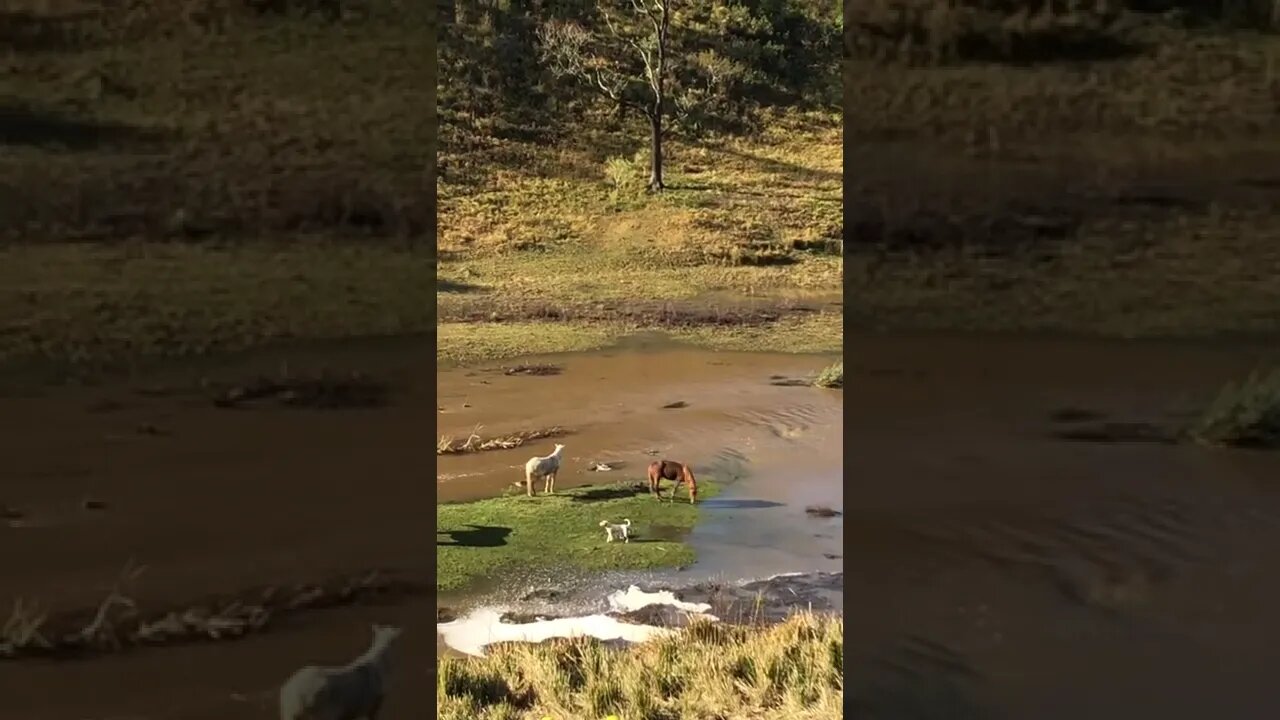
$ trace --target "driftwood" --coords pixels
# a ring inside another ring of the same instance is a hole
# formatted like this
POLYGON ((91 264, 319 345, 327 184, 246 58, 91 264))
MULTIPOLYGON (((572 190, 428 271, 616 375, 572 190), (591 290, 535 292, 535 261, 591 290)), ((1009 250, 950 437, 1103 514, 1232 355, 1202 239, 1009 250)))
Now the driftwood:
POLYGON ((478 431, 482 428, 478 426, 464 441, 458 442, 456 438, 447 435, 439 437, 437 447, 437 455, 477 452, 515 448, 523 445, 529 441, 563 436, 569 434, 568 430, 559 426, 520 432, 487 438, 481 437, 478 431))
POLYGON ((8 621, 0 629, 0 659, 14 659, 26 657, 60 657, 120 651, 131 647, 234 639, 266 629, 271 621, 283 615, 306 610, 355 604, 371 596, 418 593, 424 587, 379 571, 341 578, 323 583, 268 587, 188 606, 145 615, 140 613, 136 601, 124 592, 124 582, 133 580, 142 570, 138 569, 125 573, 86 621, 84 613, 70 613, 51 618, 36 605, 18 599, 8 621))

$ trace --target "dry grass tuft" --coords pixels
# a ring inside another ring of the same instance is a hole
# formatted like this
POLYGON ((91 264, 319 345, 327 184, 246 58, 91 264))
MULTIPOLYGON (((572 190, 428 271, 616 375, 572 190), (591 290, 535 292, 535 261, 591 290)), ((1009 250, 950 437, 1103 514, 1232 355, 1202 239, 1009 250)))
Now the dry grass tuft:
POLYGON ((1263 448, 1280 448, 1280 367, 1267 373, 1253 372, 1241 383, 1232 383, 1223 388, 1188 433, 1195 442, 1210 445, 1263 448))
POLYGON ((843 361, 841 360, 823 369, 813 383, 817 387, 838 389, 843 387, 843 361))
POLYGON ((839 717, 843 710, 843 618, 802 612, 777 625, 740 626, 700 621, 655 641, 617 650, 588 637, 542 643, 491 645, 487 658, 440 658, 437 680, 437 716, 445 720, 484 718, 600 718, 610 714, 640 720, 675 718, 773 718, 799 720, 839 717))

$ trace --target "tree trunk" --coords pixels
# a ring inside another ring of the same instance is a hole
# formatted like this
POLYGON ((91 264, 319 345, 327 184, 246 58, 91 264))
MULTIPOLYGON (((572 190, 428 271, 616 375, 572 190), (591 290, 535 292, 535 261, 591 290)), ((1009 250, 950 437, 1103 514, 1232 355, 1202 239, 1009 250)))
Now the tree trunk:
POLYGON ((662 118, 660 112, 649 116, 651 127, 651 172, 648 187, 649 192, 657 192, 663 190, 665 186, 663 180, 663 133, 662 118))

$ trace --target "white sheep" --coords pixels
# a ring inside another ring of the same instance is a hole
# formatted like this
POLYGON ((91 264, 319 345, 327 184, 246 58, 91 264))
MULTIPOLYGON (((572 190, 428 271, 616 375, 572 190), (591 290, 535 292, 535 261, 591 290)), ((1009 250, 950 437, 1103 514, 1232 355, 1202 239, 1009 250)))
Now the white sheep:
POLYGON ((281 686, 280 697, 280 720, 376 720, 383 702, 386 678, 389 668, 387 654, 389 646, 402 632, 400 628, 375 624, 372 628, 374 637, 368 650, 347 665, 340 667, 308 666, 298 670, 281 686))
POLYGON ((535 478, 544 478, 544 493, 554 494, 554 485, 561 463, 562 451, 566 447, 562 444, 555 444, 555 450, 548 456, 535 456, 527 461, 525 467, 525 482, 527 495, 533 496, 533 482, 535 478))

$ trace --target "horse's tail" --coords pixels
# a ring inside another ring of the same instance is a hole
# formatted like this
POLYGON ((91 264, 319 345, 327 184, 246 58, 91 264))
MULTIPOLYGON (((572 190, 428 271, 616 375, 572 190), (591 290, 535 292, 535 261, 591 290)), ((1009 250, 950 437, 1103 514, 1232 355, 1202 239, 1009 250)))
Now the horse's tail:
POLYGON ((683 477, 689 491, 691 504, 695 502, 696 500, 697 489, 696 480, 692 471, 687 465, 683 465, 683 477))

